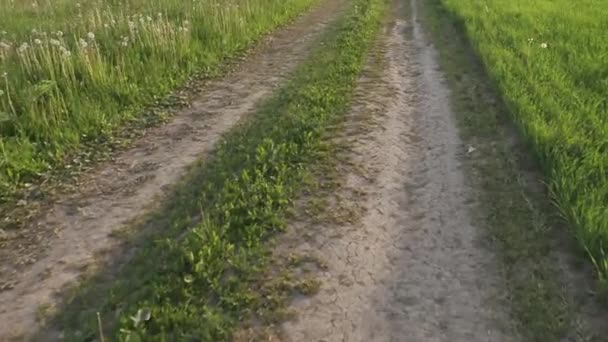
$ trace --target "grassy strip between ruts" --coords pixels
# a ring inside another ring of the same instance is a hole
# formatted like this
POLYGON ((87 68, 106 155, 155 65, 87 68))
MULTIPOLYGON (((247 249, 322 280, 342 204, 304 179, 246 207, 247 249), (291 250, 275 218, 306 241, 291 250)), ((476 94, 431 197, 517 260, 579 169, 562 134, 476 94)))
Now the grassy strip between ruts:
POLYGON ((443 6, 441 0, 429 0, 424 3, 425 21, 440 51, 442 67, 448 79, 452 93, 451 101, 457 115, 463 140, 476 148, 468 163, 474 184, 480 189, 481 209, 480 213, 497 244, 502 258, 508 287, 505 298, 510 301, 512 313, 519 325, 520 334, 527 341, 601 341, 583 323, 578 322, 570 295, 564 292, 561 273, 563 269, 556 263, 557 243, 560 250, 568 249, 561 240, 562 233, 554 230, 554 223, 558 221, 553 207, 548 200, 545 189, 535 175, 540 167, 532 161, 528 149, 519 143, 512 143, 514 131, 506 107, 497 97, 493 86, 467 39, 462 21, 443 6))
POLYGON ((150 221, 163 220, 169 225, 158 227, 163 231, 151 242, 146 242, 120 274, 119 280, 106 291, 85 290, 71 302, 58 323, 66 328, 63 333, 66 339, 93 340, 98 333, 95 311, 101 311, 105 334, 115 339, 135 341, 142 340, 197 340, 212 341, 227 340, 238 323, 275 304, 260 288, 260 279, 266 264, 268 252, 263 241, 271 235, 284 227, 284 214, 299 190, 308 165, 315 162, 314 155, 322 148, 321 135, 329 124, 345 112, 367 49, 373 37, 383 10, 384 0, 354 0, 349 12, 323 40, 319 48, 308 61, 299 68, 291 82, 266 104, 248 121, 229 134, 218 147, 216 153, 192 175, 192 181, 185 185, 166 211, 153 217, 150 221), (189 218, 201 212, 202 218, 195 220, 189 218))

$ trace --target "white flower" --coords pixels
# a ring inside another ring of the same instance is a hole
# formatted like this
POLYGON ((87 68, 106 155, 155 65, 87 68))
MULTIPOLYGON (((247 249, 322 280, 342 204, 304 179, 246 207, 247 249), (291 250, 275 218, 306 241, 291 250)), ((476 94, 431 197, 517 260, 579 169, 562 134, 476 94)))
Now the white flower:
POLYGON ((31 30, 32 35, 33 34, 37 34, 38 33, 37 28, 36 30, 35 28, 31 30))
POLYGON ((162 13, 160 12, 156 14, 158 15, 157 16, 159 19, 162 18, 162 13))
POLYGON ((129 41, 129 37, 127 36, 123 36, 122 39, 124 42, 128 42, 129 41))
POLYGON ((94 40, 95 38, 95 34, 92 32, 88 32, 87 36, 89 40, 94 40))
POLYGON ((544 49, 546 49, 548 46, 548 44, 546 43, 541 43, 540 47, 544 49))
POLYGON ((71 52, 67 50, 64 50, 63 52, 63 56, 67 58, 71 57, 71 52))
POLYGON ((144 23, 144 19, 145 18, 141 17, 140 16, 139 21, 142 25, 144 23))
POLYGON ((56 34, 58 37, 62 37, 63 36, 63 32, 61 31, 57 31, 56 34))
POLYGON ((127 47, 128 45, 128 41, 122 41, 121 44, 123 47, 127 47))
POLYGON ((51 45, 58 46, 60 45, 60 41, 55 39, 50 39, 49 42, 51 45))
POLYGON ((38 45, 41 45, 42 43, 43 42, 39 39, 34 39, 34 43, 38 45))
POLYGON ((29 46, 28 43, 23 43, 19 46, 18 51, 19 52, 23 52, 28 49, 29 46))
POLYGON ((152 21, 152 17, 148 16, 147 15, 146 19, 149 23, 150 22, 152 21))
POLYGON ((84 39, 80 38, 79 40, 79 44, 82 49, 84 49, 88 47, 88 44, 84 39))

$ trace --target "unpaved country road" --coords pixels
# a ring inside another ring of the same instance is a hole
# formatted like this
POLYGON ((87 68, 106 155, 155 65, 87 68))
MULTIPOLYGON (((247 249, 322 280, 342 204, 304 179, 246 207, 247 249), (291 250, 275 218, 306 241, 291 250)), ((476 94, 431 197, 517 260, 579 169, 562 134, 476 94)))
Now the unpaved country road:
MULTIPOLYGON (((504 286, 494 255, 484 244, 483 229, 474 216, 475 195, 466 180, 461 160, 467 157, 467 148, 460 140, 448 99, 449 93, 437 63, 436 51, 425 36, 419 20, 416 0, 402 0, 394 5, 390 22, 385 28, 375 53, 386 63, 379 76, 362 76, 344 135, 345 145, 350 147, 349 158, 356 166, 347 169, 344 183, 329 203, 351 206, 354 212, 362 215, 352 223, 312 225, 312 238, 290 247, 299 252, 319 255, 326 263, 328 269, 320 274, 321 287, 317 296, 297 299, 292 306, 298 317, 282 326, 284 339, 291 341, 349 341, 441 342, 514 341, 519 340, 507 312, 508 305, 499 301, 504 286)), ((369 61, 373 68, 377 61, 369 61)))
POLYGON ((119 245, 119 240, 112 237, 112 232, 155 207, 172 185, 184 175, 188 166, 211 151, 218 139, 282 83, 300 62, 306 58, 320 35, 332 20, 340 16, 346 2, 342 0, 322 0, 318 6, 291 25, 273 34, 234 72, 223 79, 210 82, 189 109, 177 114, 170 123, 150 131, 131 149, 118 156, 114 162, 101 166, 86 178, 90 180, 79 194, 58 201, 32 225, 24 230, 23 236, 7 243, 7 248, 0 249, 0 334, 0 341, 22 340, 37 330, 36 315, 42 305, 55 305, 58 300, 57 295, 89 268, 103 261, 103 253, 108 254, 119 245), (31 244, 27 235, 44 236, 44 245, 31 244), (18 246, 28 246, 17 250, 18 246))

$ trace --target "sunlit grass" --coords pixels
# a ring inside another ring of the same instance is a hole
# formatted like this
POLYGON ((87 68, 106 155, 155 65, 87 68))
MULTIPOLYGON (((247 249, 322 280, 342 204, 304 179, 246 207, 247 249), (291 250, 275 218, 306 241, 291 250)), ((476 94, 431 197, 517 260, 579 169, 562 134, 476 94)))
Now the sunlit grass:
POLYGON ((608 260, 606 254, 608 246, 608 65, 605 61, 608 56, 608 20, 608 2, 595 0, 575 1, 560 0, 512 1, 442 0, 444 5, 462 19, 470 38, 480 55, 520 128, 534 149, 544 169, 553 198, 566 219, 572 224, 577 238, 593 260, 601 279, 608 280, 608 260))
POLYGON ((0 188, 2 200, 19 184, 30 180, 53 167, 68 154, 76 150, 85 142, 110 133, 117 125, 136 115, 141 107, 164 95, 195 72, 208 72, 218 67, 224 59, 242 50, 263 34, 285 22, 311 4, 315 0, 185 0, 114 0, 77 2, 70 0, 22 1, 0 0, 0 136, 0 188))

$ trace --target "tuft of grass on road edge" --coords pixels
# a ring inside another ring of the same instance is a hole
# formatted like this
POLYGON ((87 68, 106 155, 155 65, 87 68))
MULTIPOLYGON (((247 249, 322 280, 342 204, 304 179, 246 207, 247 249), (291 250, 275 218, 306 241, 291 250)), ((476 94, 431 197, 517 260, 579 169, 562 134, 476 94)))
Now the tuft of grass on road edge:
POLYGON ((552 233, 553 209, 548 203, 546 190, 535 177, 538 167, 529 157, 528 148, 513 142, 514 130, 504 105, 497 97, 494 89, 472 48, 458 17, 444 8, 439 0, 429 0, 422 5, 425 18, 425 22, 440 52, 440 62, 452 91, 451 100, 457 116, 462 137, 465 142, 475 147, 476 151, 467 162, 474 183, 480 191, 481 214, 498 248, 508 289, 506 296, 511 305, 512 314, 518 324, 518 329, 525 341, 557 341, 565 339, 576 341, 593 341, 593 337, 577 322, 568 298, 562 286, 553 248, 555 244, 556 234, 552 233))
POLYGON ((66 327, 64 337, 69 340, 93 340, 98 334, 96 312, 101 311, 104 335, 112 340, 134 341, 167 340, 196 340, 213 341, 228 340, 238 323, 256 316, 261 311, 278 310, 282 302, 274 300, 273 294, 265 292, 264 283, 269 252, 264 241, 285 226, 284 216, 301 187, 306 171, 314 163, 316 153, 323 148, 322 135, 331 123, 346 111, 367 49, 373 37, 382 14, 383 0, 354 0, 350 10, 335 29, 330 31, 312 57, 298 69, 292 81, 245 123, 226 136, 218 146, 214 156, 192 173, 191 182, 183 184, 181 191, 163 213, 159 213, 148 222, 156 222, 158 233, 151 242, 145 242, 121 272, 117 282, 109 288, 96 287, 95 278, 77 294, 59 318, 58 325, 66 327))

